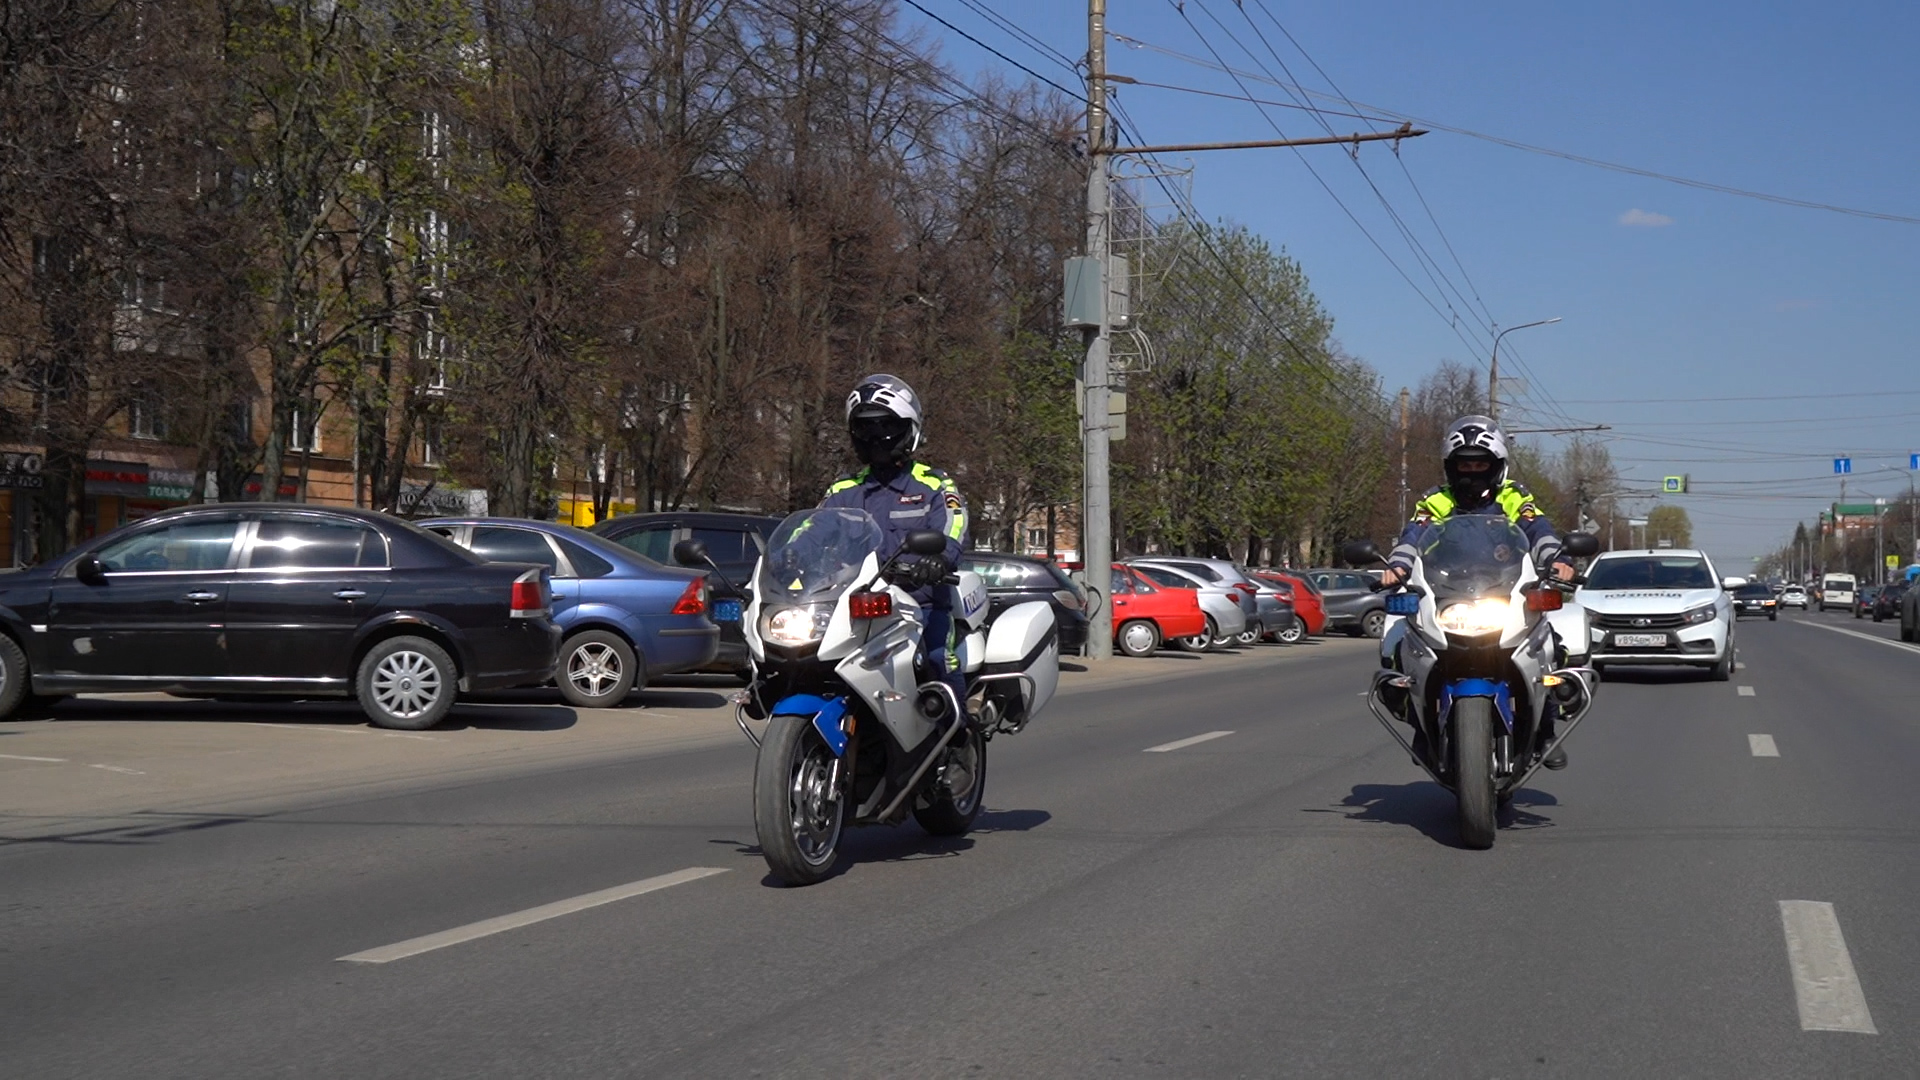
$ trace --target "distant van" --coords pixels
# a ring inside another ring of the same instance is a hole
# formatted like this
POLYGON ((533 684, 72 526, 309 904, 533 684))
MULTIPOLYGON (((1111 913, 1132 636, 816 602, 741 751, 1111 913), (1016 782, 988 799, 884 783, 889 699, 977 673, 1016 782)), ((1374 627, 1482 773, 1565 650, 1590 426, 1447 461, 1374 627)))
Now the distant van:
POLYGON ((1820 611, 1826 611, 1830 606, 1850 610, 1854 602, 1857 585, 1856 577, 1849 574, 1827 574, 1822 577, 1822 594, 1819 605, 1820 611))

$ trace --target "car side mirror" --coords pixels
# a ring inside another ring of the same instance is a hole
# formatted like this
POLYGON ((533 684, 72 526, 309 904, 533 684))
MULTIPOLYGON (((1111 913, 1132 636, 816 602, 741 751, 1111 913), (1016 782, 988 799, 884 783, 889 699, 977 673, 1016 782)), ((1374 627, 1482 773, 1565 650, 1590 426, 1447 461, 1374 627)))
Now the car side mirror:
POLYGON ((698 539, 685 539, 676 543, 672 551, 674 560, 678 565, 690 567, 700 567, 710 564, 710 559, 706 545, 698 539))
POLYGON ((1599 553, 1600 547, 1598 538, 1594 535, 1582 532, 1571 532, 1563 539, 1562 547, 1564 554, 1587 559, 1599 553))
POLYGON ((1378 547, 1371 539, 1348 541, 1341 549, 1342 558, 1349 566, 1357 568, 1385 562, 1378 547))
POLYGON ((103 562, 96 555, 88 554, 80 557, 75 564, 75 577, 87 585, 103 585, 107 579, 107 571, 103 562))
POLYGON ((934 530, 916 530, 908 534, 903 550, 915 555, 924 556, 939 555, 945 553, 947 540, 943 534, 934 530))

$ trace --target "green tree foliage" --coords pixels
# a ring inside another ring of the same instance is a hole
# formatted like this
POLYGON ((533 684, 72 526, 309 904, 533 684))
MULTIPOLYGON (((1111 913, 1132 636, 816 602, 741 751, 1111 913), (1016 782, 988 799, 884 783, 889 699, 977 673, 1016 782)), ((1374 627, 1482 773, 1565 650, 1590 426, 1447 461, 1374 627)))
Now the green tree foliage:
POLYGON ((1668 504, 1654 507, 1647 515, 1645 529, 1648 546, 1658 547, 1661 540, 1671 541, 1671 546, 1677 548, 1689 548, 1693 546, 1690 519, 1684 508, 1668 504))

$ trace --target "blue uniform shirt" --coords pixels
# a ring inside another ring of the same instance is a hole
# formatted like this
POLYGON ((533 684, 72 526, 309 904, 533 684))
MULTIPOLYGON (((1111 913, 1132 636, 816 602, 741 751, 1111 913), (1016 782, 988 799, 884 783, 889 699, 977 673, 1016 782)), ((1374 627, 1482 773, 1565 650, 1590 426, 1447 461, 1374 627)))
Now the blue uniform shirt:
POLYGON ((952 480, 943 472, 921 463, 914 463, 889 473, 866 467, 831 484, 820 506, 827 508, 844 507, 864 510, 878 523, 886 537, 880 555, 883 562, 902 550, 908 533, 925 529, 939 531, 947 538, 945 557, 949 566, 957 568, 968 541, 968 521, 965 503, 952 480))

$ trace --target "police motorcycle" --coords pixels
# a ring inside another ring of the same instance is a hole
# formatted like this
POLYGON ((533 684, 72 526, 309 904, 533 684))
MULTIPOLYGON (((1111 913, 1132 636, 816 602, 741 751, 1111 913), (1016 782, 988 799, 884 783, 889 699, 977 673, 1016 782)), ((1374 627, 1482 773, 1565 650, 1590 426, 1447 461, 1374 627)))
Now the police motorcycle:
MULTIPOLYGON (((1549 614, 1567 609, 1561 585, 1542 578, 1534 565, 1526 535, 1502 516, 1458 515, 1432 527, 1423 538, 1410 577, 1386 598, 1387 613, 1405 621, 1388 633, 1399 641, 1366 695, 1370 711, 1423 769, 1456 796, 1462 846, 1484 850, 1495 843, 1497 806, 1507 803, 1591 709, 1598 679, 1591 667, 1569 665, 1549 614), (1547 741, 1548 709, 1556 710, 1557 733, 1547 741), (1408 721, 1417 733, 1411 745, 1398 728, 1408 721)), ((1351 566, 1383 562, 1372 541, 1356 541, 1342 551, 1351 566)), ((1599 550, 1596 538, 1576 532, 1563 539, 1563 554, 1586 558, 1599 550)), ((1579 653, 1585 653, 1586 627, 1583 619, 1569 621, 1565 634, 1577 624, 1579 653)))
MULTIPOLYGON (((953 589, 956 651, 978 722, 970 729, 954 690, 942 681, 918 679, 924 611, 907 591, 891 581, 902 560, 879 561, 884 532, 865 510, 819 507, 792 514, 776 529, 757 569, 742 627, 756 673, 750 687, 735 697, 737 723, 758 748, 753 785, 755 826, 759 844, 773 875, 793 886, 824 880, 835 863, 844 827, 874 824, 897 825, 910 815, 933 836, 966 834, 982 808, 989 740, 1022 730, 1053 696, 1058 683, 1058 641, 1052 608, 1042 601, 1014 605, 988 624, 989 600, 983 581, 971 571, 948 577, 940 587, 953 589)), ((939 556, 946 539, 936 531, 910 533, 901 555, 939 556)), ((675 549, 676 562, 710 564, 697 541, 683 541, 675 549)))

